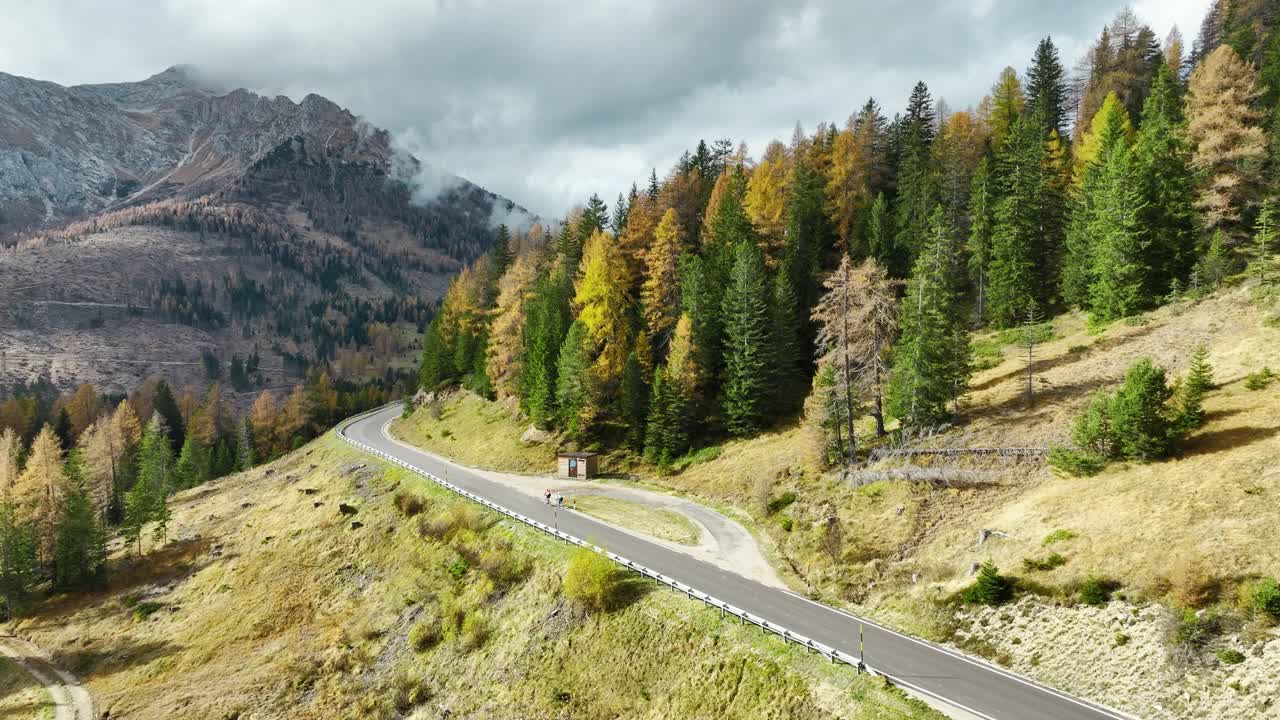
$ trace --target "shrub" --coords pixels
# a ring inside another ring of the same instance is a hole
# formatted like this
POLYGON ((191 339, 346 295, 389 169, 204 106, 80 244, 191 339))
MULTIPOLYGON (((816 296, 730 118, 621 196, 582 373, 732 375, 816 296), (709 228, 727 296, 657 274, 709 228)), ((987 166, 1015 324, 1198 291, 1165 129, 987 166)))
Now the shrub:
POLYGON ((466 561, 460 557, 455 559, 446 566, 446 570, 454 580, 462 580, 465 576, 468 568, 466 561))
POLYGON ((1255 391, 1265 390, 1278 376, 1268 367, 1264 367, 1263 369, 1246 375, 1245 382, 1245 386, 1248 390, 1255 391))
POLYGON ((439 617, 432 617, 420 619, 410 628, 408 639, 411 647, 417 652, 424 652, 435 646, 441 640, 441 630, 439 617))
POLYGON ((1056 529, 1044 538, 1042 545, 1047 546, 1055 543, 1072 539, 1077 537, 1076 533, 1068 529, 1056 529))
POLYGON ((1011 599, 1013 595, 1013 586, 1010 580, 999 573, 998 569, 992 561, 987 561, 981 565, 977 578, 972 586, 963 591, 961 598, 964 602, 972 604, 982 604, 992 606, 1003 604, 1011 599))
POLYGON ((146 620, 165 606, 162 603, 150 601, 136 603, 132 609, 132 617, 135 622, 142 622, 146 620))
POLYGON ((1218 631, 1219 625, 1216 616, 1207 612, 1199 616, 1194 610, 1187 608, 1183 612, 1174 632, 1174 638, 1176 643, 1188 649, 1197 649, 1205 646, 1218 631))
POLYGON ((394 505, 399 512, 406 517, 413 517, 422 513, 425 508, 425 502, 421 497, 414 494, 403 492, 398 492, 394 498, 394 505))
POLYGON ((767 512, 771 515, 775 514, 787 508, 797 500, 797 496, 795 492, 787 491, 777 498, 770 500, 767 506, 767 512))
POLYGON ((1076 354, 1084 352, 1090 347, 1087 345, 1073 345, 1068 348, 1068 353, 1072 354, 1076 354))
POLYGON ((1274 577, 1267 577, 1259 581, 1253 588, 1249 598, 1249 607, 1256 612, 1270 616, 1274 620, 1280 621, 1280 584, 1274 577))
POLYGON ((1114 397, 1111 408, 1111 426, 1121 455, 1130 459, 1147 460, 1163 457, 1170 451, 1175 437, 1173 425, 1168 416, 1167 404, 1173 395, 1165 371, 1147 359, 1141 359, 1127 370, 1124 384, 1114 397))
POLYGON ((1175 599, 1182 605, 1189 608, 1198 608, 1203 607, 1216 599, 1219 588, 1218 581, 1211 576, 1200 559, 1192 557, 1184 560, 1176 566, 1171 578, 1171 591, 1175 599))
POLYGON ((1058 553, 1054 552, 1043 558, 1023 558, 1023 569, 1029 572, 1034 571, 1046 571, 1054 569, 1063 565, 1066 563, 1066 558, 1058 553))
POLYGON ((1064 446, 1052 446, 1048 455, 1048 461, 1051 466, 1061 470, 1073 476, 1086 477, 1095 475, 1105 467, 1106 461, 1103 457, 1088 451, 1074 450, 1064 446))
POLYGON ((782 517, 779 521, 781 528, 786 532, 792 532, 794 525, 793 520, 789 517, 782 517))
POLYGON ((708 462, 714 460, 720 456, 722 449, 719 445, 702 448, 698 450, 687 453, 673 462, 670 467, 673 472, 680 472, 693 465, 708 462))
POLYGON ((1113 647, 1121 647, 1127 645, 1131 640, 1130 636, 1122 632, 1117 632, 1114 637, 1113 643, 1113 647))
POLYGON ((620 603, 623 585, 621 573, 613 561, 601 554, 585 548, 576 551, 571 560, 563 582, 563 590, 569 598, 591 610, 606 611, 617 607, 620 603))
POLYGON ((1090 575, 1079 588, 1078 595, 1080 601, 1086 604, 1096 606, 1104 605, 1111 599, 1111 595, 1116 586, 1114 582, 1095 576, 1090 575))
POLYGON ((463 647, 468 650, 477 649, 485 643, 491 634, 491 627, 487 616, 482 612, 477 610, 467 614, 461 626, 461 638, 463 647))
POLYGON ((1100 458, 1110 458, 1115 456, 1118 450, 1112 424, 1112 408, 1114 401, 1114 395, 1100 389, 1091 399, 1084 412, 1074 420, 1072 434, 1072 441, 1079 450, 1100 458))
POLYGON ((1217 650, 1216 657, 1224 664, 1229 665, 1235 665, 1244 662, 1246 658, 1240 651, 1229 648, 1217 650))
POLYGON ((517 555, 510 546, 505 544, 495 546, 486 551, 480 556, 478 564, 482 572, 492 579, 497 586, 505 587, 518 583, 528 576, 531 569, 531 561, 526 557, 517 555))

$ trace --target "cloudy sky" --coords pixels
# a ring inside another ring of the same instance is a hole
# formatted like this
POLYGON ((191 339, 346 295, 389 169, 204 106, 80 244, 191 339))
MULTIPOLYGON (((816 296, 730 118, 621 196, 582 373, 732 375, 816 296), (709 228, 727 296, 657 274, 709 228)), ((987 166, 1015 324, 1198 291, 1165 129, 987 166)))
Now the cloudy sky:
MULTIPOLYGON (((977 103, 1006 64, 1023 71, 1039 38, 1052 34, 1069 68, 1124 0, 815 0, 784 2, 761 0, 620 0, 523 2, 516 0, 135 0, 104 3, 99 0, 0 0, 0 71, 68 84, 137 80, 182 62, 195 65, 233 84, 297 99, 317 91, 392 132, 419 156, 540 212, 556 216, 596 191, 609 200, 656 165, 660 174, 700 138, 745 140, 757 153, 771 137, 788 138, 797 120, 808 130, 819 120, 841 122, 870 95, 890 113, 901 109, 912 84, 921 78, 956 110, 977 103)), ((1189 44, 1210 0, 1137 0, 1133 9, 1162 36, 1177 22, 1189 44)))

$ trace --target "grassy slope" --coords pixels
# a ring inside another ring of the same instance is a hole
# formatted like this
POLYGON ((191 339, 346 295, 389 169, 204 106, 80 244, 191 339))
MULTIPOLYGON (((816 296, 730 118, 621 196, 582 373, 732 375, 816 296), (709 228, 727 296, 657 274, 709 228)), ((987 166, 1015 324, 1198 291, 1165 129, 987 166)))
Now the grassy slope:
MULTIPOLYGON (((1174 604, 1168 588, 1188 562, 1201 564, 1229 606, 1239 584, 1258 574, 1280 575, 1280 545, 1274 541, 1280 522, 1280 411, 1280 381, 1259 392, 1244 389, 1244 376, 1265 366, 1280 370, 1280 331, 1270 319, 1280 315, 1280 302, 1245 287, 1226 290, 1199 302, 1181 302, 1091 335, 1079 313, 1054 319, 1055 339, 1035 350, 1036 404, 1029 410, 1024 403, 1025 362, 1018 348, 1005 346, 997 364, 975 374, 955 428, 919 444, 943 446, 1044 446, 1068 440, 1071 420, 1096 388, 1116 385, 1131 362, 1146 355, 1176 376, 1185 373, 1194 347, 1207 344, 1219 386, 1206 401, 1209 421, 1189 438, 1180 456, 1151 464, 1115 464, 1094 478, 1064 478, 1041 464, 966 464, 962 468, 981 481, 960 487, 932 487, 921 483, 883 482, 856 488, 830 480, 812 462, 803 428, 783 428, 750 440, 725 443, 718 457, 665 478, 633 465, 645 481, 721 506, 736 507, 754 523, 781 563, 799 572, 818 596, 855 604, 913 632, 940 640, 949 639, 974 618, 936 604, 969 582, 972 565, 990 558, 1006 571, 1023 575, 1022 560, 1056 551, 1068 558, 1064 567, 1028 576, 1062 601, 1087 577, 1098 574, 1120 583, 1123 597, 1174 604), (829 517, 838 517, 843 539, 837 551, 823 541, 829 517), (1055 529, 1070 529, 1076 536, 1045 549, 1042 540, 1055 529), (788 491, 798 495, 794 504, 771 514, 765 507, 788 491), (995 529, 1010 535, 976 543, 981 529, 995 529)), ((1164 682, 1148 683, 1149 697, 1115 696, 1091 676, 1132 674, 1134 659, 1085 663, 1051 656, 1075 644, 1064 639, 1087 629, 1064 627, 1033 665, 1022 658, 1022 670, 1038 674, 1041 658, 1054 672, 1041 675, 1055 684, 1113 701, 1148 716, 1170 691, 1164 682)), ((1004 658, 1018 649, 998 644, 1014 639, 990 636, 982 651, 1004 658)), ((1153 648, 1162 646, 1166 622, 1150 624, 1153 648)), ((906 476, 902 463, 882 462, 877 469, 906 476)), ((424 445, 448 454, 448 449, 427 438, 424 445)), ((1116 631, 1104 624, 1099 632, 1109 637, 1116 631)), ((490 405, 489 416, 507 411, 490 405)), ((1225 679, 1209 680, 1221 690, 1225 679)), ((467 443, 455 430, 455 444, 467 443)))
POLYGON ((653 507, 621 499, 589 494, 574 496, 573 501, 574 508, 584 513, 613 524, 638 530, 652 536, 687 545, 696 544, 700 531, 689 519, 675 511, 653 507))
POLYGON ((177 495, 170 545, 150 553, 142 563, 119 569, 107 590, 94 595, 53 598, 10 629, 28 635, 82 677, 104 711, 127 718, 333 717, 438 717, 445 707, 456 717, 630 717, 925 718, 938 716, 872 681, 731 624, 678 596, 650 591, 619 612, 592 617, 561 598, 559 589, 568 548, 485 513, 399 470, 384 468, 327 436, 270 466, 177 495), (428 540, 391 506, 395 492, 409 489, 428 500, 423 518, 462 517, 464 527, 447 542, 428 540), (420 654, 408 648, 411 626, 457 607, 486 632, 463 632, 420 654), (499 585, 461 558, 492 553, 533 562, 526 579, 499 585), (338 515, 339 501, 359 507, 353 519, 338 515))
POLYGON ((411 418, 397 420, 392 424, 395 435, 406 442, 430 449, 463 464, 475 467, 525 473, 550 473, 554 471, 557 445, 553 443, 541 444, 522 443, 519 439, 529 424, 519 422, 510 411, 501 405, 488 402, 470 393, 458 393, 450 397, 439 406, 438 412, 432 409, 416 412, 411 418))
POLYGON ((8 658, 0 657, 0 717, 9 720, 51 720, 54 716, 54 704, 51 696, 33 677, 29 672, 8 658))

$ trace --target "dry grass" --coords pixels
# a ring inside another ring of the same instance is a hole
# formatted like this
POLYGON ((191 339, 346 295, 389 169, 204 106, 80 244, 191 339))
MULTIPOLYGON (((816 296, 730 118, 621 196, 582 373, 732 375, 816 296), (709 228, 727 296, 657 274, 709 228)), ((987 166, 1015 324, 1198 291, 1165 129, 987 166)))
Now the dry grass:
POLYGON ((51 696, 26 670, 13 661, 5 657, 0 657, 0 718, 15 720, 50 720, 54 718, 55 707, 51 696))
POLYGON ((698 527, 685 516, 677 512, 610 497, 589 494, 574 496, 573 501, 574 509, 612 524, 631 529, 659 538, 686 545, 697 544, 700 534, 698 527))
POLYGON ((393 433, 405 442, 425 448, 469 466, 513 472, 548 473, 554 471, 557 446, 553 443, 533 444, 520 442, 520 437, 529 426, 527 421, 521 422, 513 410, 501 404, 488 402, 472 393, 458 392, 439 402, 419 409, 408 419, 397 419, 392 426, 393 433))
POLYGON ((673 594, 644 593, 616 612, 592 615, 574 607, 561 596, 561 579, 569 560, 566 547, 512 525, 396 469, 384 468, 327 436, 272 465, 181 494, 174 501, 173 543, 115 578, 104 593, 51 600, 15 628, 51 651, 59 662, 79 672, 104 711, 139 720, 174 717, 437 718, 445 708, 455 717, 510 717, 512 707, 528 718, 584 717, 940 718, 878 683, 721 620, 718 615, 673 594), (397 493, 418 494, 428 509, 411 520, 394 507, 397 493), (417 522, 440 517, 448 527, 438 538, 420 535, 417 522), (338 501, 358 506, 355 517, 339 516, 338 501), (145 606, 156 611, 135 617, 134 609, 145 606))

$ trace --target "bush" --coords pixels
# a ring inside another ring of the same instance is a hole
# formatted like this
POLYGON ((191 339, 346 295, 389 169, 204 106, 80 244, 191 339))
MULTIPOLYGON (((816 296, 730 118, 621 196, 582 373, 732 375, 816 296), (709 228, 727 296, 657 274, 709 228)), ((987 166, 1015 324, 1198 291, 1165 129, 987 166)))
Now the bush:
POLYGON ((1197 608, 1204 607, 1217 598, 1219 587, 1218 581, 1212 577, 1199 558, 1188 558, 1179 563, 1175 568, 1171 578, 1171 592, 1178 603, 1189 608, 1197 608))
POLYGON ((460 557, 455 559, 446 566, 446 570, 453 579, 460 581, 465 577, 468 567, 466 561, 460 557))
POLYGON ((787 508, 797 500, 797 496, 795 492, 787 491, 777 498, 770 500, 767 506, 767 512, 771 515, 775 514, 787 508))
POLYGON ((1224 664, 1229 665, 1235 665, 1244 662, 1246 658, 1240 651, 1228 648, 1218 650, 1216 654, 1217 658, 1224 664))
POLYGON ((673 462, 670 467, 673 472, 680 472, 693 465, 712 461, 720 456, 722 449, 720 446, 709 446, 687 453, 673 462))
POLYGON ((1104 605, 1111 599, 1111 595, 1117 585, 1113 582, 1096 576, 1089 576, 1079 589, 1078 594, 1080 601, 1086 604, 1096 606, 1104 605))
POLYGON ((433 515, 429 518, 419 518, 419 531, 421 535, 441 541, 451 538, 461 530, 468 530, 479 533, 486 529, 488 521, 484 514, 476 508, 462 503, 455 503, 444 510, 433 515))
POLYGON ((1164 370, 1147 359, 1141 359, 1127 370, 1124 384, 1114 397, 1110 411, 1111 424, 1121 456, 1131 459, 1148 460, 1164 457, 1171 450, 1175 436, 1167 405, 1173 394, 1164 370))
POLYGON ((480 556, 478 564, 482 572, 492 579, 495 584, 501 587, 505 587, 516 584, 528 576, 531 570, 532 564, 528 558, 516 554, 514 550, 508 545, 495 545, 480 556))
POLYGON ((1268 367, 1264 367, 1262 370, 1247 374, 1245 380, 1245 386, 1248 390, 1255 391, 1265 390, 1278 376, 1268 367))
POLYGON ((987 561, 981 565, 977 578, 974 584, 962 592, 961 599, 967 603, 993 606, 1002 604, 1013 598, 1013 586, 1011 581, 999 573, 998 569, 992 561, 987 561))
POLYGON ((1113 643, 1113 647, 1121 647, 1126 645, 1130 642, 1131 638, 1130 636, 1122 632, 1117 632, 1114 637, 1113 643))
POLYGON ((1105 467, 1106 461, 1103 457, 1088 451, 1074 450, 1064 446, 1052 446, 1048 455, 1048 461, 1051 466, 1077 477, 1089 477, 1097 474, 1105 467))
POLYGON ((1218 631, 1219 625, 1216 616, 1207 612, 1200 616, 1194 610, 1187 608, 1183 612, 1174 633, 1175 642, 1185 648, 1192 649, 1197 649, 1205 646, 1218 631))
POLYGON ((606 611, 615 608, 620 604, 623 585, 621 573, 613 561, 601 554, 583 547, 574 553, 563 581, 563 590, 569 598, 591 610, 606 611))
POLYGON ((467 614, 461 626, 461 639, 463 647, 468 650, 474 650, 483 645, 491 635, 491 627, 487 616, 482 612, 477 610, 467 614))
POLYGON ((1055 543, 1072 539, 1077 537, 1076 533, 1068 529, 1056 529, 1045 537, 1042 542, 1042 546, 1048 546, 1055 543))
POLYGON ((794 525, 793 520, 789 517, 783 517, 779 519, 779 523, 782 529, 786 532, 792 532, 794 525))
POLYGON ((425 508, 425 501, 421 497, 414 494, 403 492, 398 492, 394 498, 394 505, 399 512, 406 517, 413 517, 422 513, 425 508))
POLYGON ((433 616, 421 619, 412 626, 409 632, 408 639, 411 647, 417 652, 424 652, 435 646, 441 640, 441 629, 439 619, 433 616))
POLYGON ((162 603, 150 601, 136 603, 132 609, 132 617, 135 622, 141 622, 145 621, 152 615, 161 610, 164 606, 162 603))
POLYGON ((1029 572, 1034 571, 1046 571, 1054 569, 1063 565, 1066 563, 1066 558, 1058 553, 1054 552, 1043 558, 1023 558, 1023 569, 1029 572))
POLYGON ((1249 606, 1253 611, 1270 616, 1272 620, 1280 621, 1280 584, 1274 577, 1267 577, 1259 581, 1253 588, 1249 596, 1249 606))
POLYGON ((1089 349, 1089 345, 1073 345, 1068 348, 1068 353, 1073 354, 1078 354, 1084 352, 1089 349))

